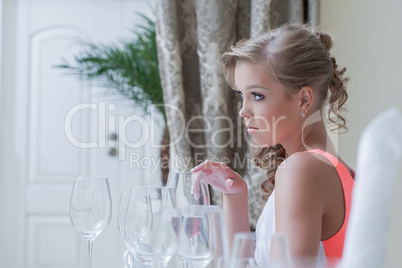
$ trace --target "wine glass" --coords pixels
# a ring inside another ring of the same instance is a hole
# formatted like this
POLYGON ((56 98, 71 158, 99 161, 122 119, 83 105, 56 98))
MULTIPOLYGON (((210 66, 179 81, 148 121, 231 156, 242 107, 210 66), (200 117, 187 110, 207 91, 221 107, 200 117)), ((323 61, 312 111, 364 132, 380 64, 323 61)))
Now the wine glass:
POLYGON ((140 195, 133 193, 133 188, 130 194, 126 213, 126 217, 124 225, 124 236, 126 245, 134 258, 136 254, 135 246, 138 242, 146 234, 151 230, 152 220, 153 222, 152 211, 151 200, 149 195, 140 195))
POLYGON ((110 222, 112 213, 112 207, 109 183, 108 178, 82 177, 75 177, 70 203, 70 218, 74 227, 83 237, 87 239, 88 253, 88 268, 92 268, 92 248, 94 239, 101 233, 104 231, 110 222))
POLYGON ((167 187, 170 187, 174 189, 176 194, 177 205, 179 208, 191 205, 210 205, 210 196, 206 179, 205 173, 199 172, 170 172, 167 183, 167 187))
MULTIPOLYGON (((119 231, 123 238, 125 238, 125 229, 127 210, 130 195, 126 192, 122 192, 120 198, 118 216, 118 227, 119 231)), ((124 253, 123 257, 124 261, 124 267, 126 268, 130 268, 134 266, 134 259, 129 250, 127 249, 124 253)))
POLYGON ((170 260, 172 256, 173 256, 177 249, 179 238, 179 232, 181 224, 181 218, 179 212, 176 208, 167 208, 158 213, 154 213, 155 223, 159 223, 153 231, 154 233, 151 239, 151 242, 154 254, 154 263, 152 267, 167 267, 170 260))
MULTIPOLYGON (((192 205, 210 205, 210 198, 209 191, 206 179, 205 173, 199 172, 177 172, 171 171, 168 176, 167 187, 171 187, 175 189, 176 198, 177 206, 180 208, 192 205)), ((188 268, 188 266, 185 260, 181 258, 184 267, 188 268)))
POLYGON ((118 215, 118 227, 119 231, 123 238, 124 236, 125 238, 125 226, 127 211, 127 209, 129 201, 129 194, 126 192, 122 192, 120 196, 119 208, 118 215))
POLYGON ((170 259, 175 252, 177 247, 177 236, 174 229, 174 224, 179 215, 175 210, 176 206, 174 194, 174 189, 165 187, 135 187, 131 189, 129 205, 127 212, 126 227, 126 241, 136 259, 147 267, 153 267, 157 266, 166 267, 170 259))
POLYGON ((213 206, 193 205, 180 209, 182 219, 179 233, 180 239, 177 254, 185 262, 188 267, 195 268, 207 267, 213 260, 217 260, 221 258, 226 259, 228 255, 227 236, 223 221, 223 216, 221 208, 218 206, 213 206))
POLYGON ((235 234, 233 241, 233 245, 231 255, 231 267, 236 268, 257 267, 256 262, 255 264, 254 254, 256 246, 256 237, 254 232, 240 232, 235 234))

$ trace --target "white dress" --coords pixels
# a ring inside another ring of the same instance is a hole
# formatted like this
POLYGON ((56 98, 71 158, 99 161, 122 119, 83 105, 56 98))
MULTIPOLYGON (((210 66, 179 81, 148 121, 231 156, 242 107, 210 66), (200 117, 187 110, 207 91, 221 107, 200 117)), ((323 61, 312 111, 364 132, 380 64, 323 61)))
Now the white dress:
MULTIPOLYGON (((259 267, 263 268, 268 266, 270 262, 270 248, 271 238, 275 231, 275 190, 269 198, 264 208, 262 213, 259 218, 256 227, 256 241, 255 260, 259 267)), ((319 251, 317 257, 317 267, 324 267, 327 262, 324 249, 322 241, 320 242, 319 251)))

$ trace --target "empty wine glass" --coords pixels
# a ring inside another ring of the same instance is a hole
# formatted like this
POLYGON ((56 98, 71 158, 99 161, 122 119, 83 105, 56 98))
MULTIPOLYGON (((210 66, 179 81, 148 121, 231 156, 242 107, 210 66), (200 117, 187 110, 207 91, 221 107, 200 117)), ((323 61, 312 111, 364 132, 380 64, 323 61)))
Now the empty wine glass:
POLYGON ((256 237, 254 232, 240 232, 235 234, 233 241, 233 245, 231 255, 231 267, 236 268, 248 268, 257 267, 255 262, 254 255, 256 244, 256 237))
MULTIPOLYGON (((122 192, 120 198, 118 216, 118 227, 119 231, 123 238, 125 238, 125 227, 126 221, 127 209, 129 201, 129 197, 130 197, 129 193, 125 192, 122 192)), ((134 266, 134 259, 132 255, 128 249, 124 252, 123 258, 124 262, 124 267, 126 268, 130 268, 134 266)))
POLYGON ((125 223, 124 234, 125 241, 128 248, 131 253, 131 255, 135 257, 136 253, 135 249, 138 244, 138 241, 142 239, 144 235, 150 231, 153 219, 152 215, 152 211, 151 200, 149 195, 139 195, 134 193, 132 188, 130 195, 129 202, 127 208, 125 223))
POLYGON ((219 206, 209 206, 195 205, 180 209, 181 214, 180 237, 179 245, 177 253, 180 258, 190 267, 194 268, 205 267, 212 262, 213 259, 217 261, 220 257, 226 259, 228 251, 226 231, 224 225, 222 211, 219 206))
POLYGON ((210 196, 206 179, 205 173, 199 172, 171 172, 168 179, 167 183, 167 187, 170 187, 174 189, 176 194, 177 205, 179 208, 191 205, 210 205, 210 196))
POLYGON ((180 220, 181 218, 179 212, 176 208, 167 208, 158 213, 153 214, 157 228, 153 230, 154 233, 151 239, 151 242, 154 254, 154 263, 152 267, 167 267, 169 261, 175 252, 176 252, 179 239, 179 232, 181 223, 180 220))
POLYGON ((92 268, 92 248, 94 239, 106 229, 111 220, 112 208, 109 183, 107 178, 77 177, 74 182, 70 203, 70 219, 75 229, 87 239, 88 253, 88 268, 92 268))
POLYGON ((175 252, 177 247, 177 237, 174 228, 175 219, 179 217, 175 211, 176 206, 173 188, 161 187, 135 187, 131 189, 129 205, 127 213, 126 226, 126 241, 130 248, 133 252, 136 259, 147 267, 153 267, 157 266, 166 267, 170 259, 175 252), (149 218, 152 220, 147 220, 149 218))
POLYGON ((126 220, 127 210, 129 199, 129 194, 126 192, 122 192, 120 196, 119 208, 118 215, 118 228, 120 233, 124 238, 125 236, 125 224, 126 220))

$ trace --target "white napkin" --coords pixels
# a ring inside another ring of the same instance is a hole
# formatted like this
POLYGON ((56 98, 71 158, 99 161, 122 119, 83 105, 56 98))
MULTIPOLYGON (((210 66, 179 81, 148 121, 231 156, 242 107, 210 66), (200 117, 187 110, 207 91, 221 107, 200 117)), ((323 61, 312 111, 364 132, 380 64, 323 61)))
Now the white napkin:
POLYGON ((391 200, 395 179, 397 175, 399 165, 401 165, 402 149, 402 117, 397 109, 391 109, 382 113, 373 120, 364 130, 360 140, 357 158, 356 179, 353 191, 351 210, 349 220, 345 241, 343 255, 340 267, 345 268, 356 268, 360 267, 369 268, 385 267, 385 261, 387 256, 388 234, 389 229, 391 200))

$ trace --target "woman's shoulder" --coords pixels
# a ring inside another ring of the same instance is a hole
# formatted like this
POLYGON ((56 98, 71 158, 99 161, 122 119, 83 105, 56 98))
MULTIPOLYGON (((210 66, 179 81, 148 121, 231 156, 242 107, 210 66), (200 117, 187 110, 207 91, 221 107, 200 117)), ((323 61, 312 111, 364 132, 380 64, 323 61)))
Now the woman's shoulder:
POLYGON ((314 169, 318 168, 322 168, 326 167, 330 163, 326 158, 319 154, 315 154, 308 152, 296 152, 287 157, 281 164, 278 168, 278 170, 288 171, 289 172, 294 170, 299 172, 302 171, 307 171, 305 172, 313 171, 312 168, 314 169))
POLYGON ((276 183, 281 181, 284 183, 288 182, 294 185, 298 185, 302 184, 314 187, 321 187, 325 180, 322 180, 322 174, 326 174, 331 175, 333 168, 330 163, 326 158, 321 155, 317 154, 313 154, 306 152, 296 152, 291 155, 284 160, 278 168, 275 177, 276 183))
POLYGON ((320 159, 311 154, 302 152, 298 152, 291 155, 287 158, 277 170, 275 177, 275 200, 277 209, 282 211, 281 216, 290 214, 292 218, 297 217, 304 219, 308 222, 312 219, 319 220, 325 210, 326 202, 328 197, 329 187, 326 178, 328 171, 320 159))

